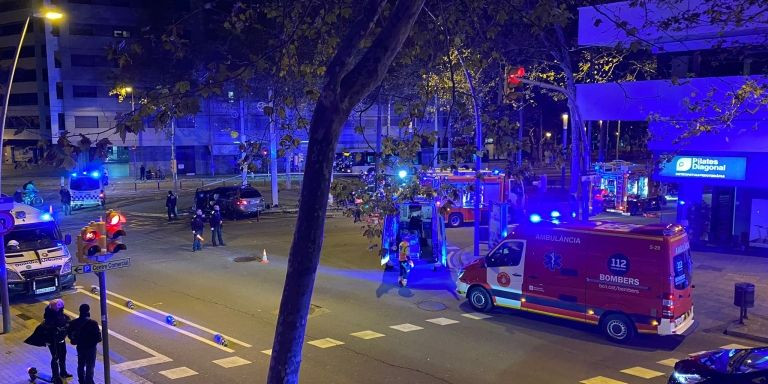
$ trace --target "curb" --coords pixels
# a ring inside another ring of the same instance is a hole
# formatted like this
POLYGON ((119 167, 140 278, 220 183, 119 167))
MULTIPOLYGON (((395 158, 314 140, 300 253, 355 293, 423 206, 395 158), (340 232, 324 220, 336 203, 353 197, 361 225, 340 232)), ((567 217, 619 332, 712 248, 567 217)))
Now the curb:
POLYGON ((740 338, 747 339, 764 343, 768 343, 768 337, 755 335, 742 332, 738 331, 731 331, 727 329, 724 332, 724 334, 731 336, 740 338))
MULTIPOLYGON (((763 343, 768 343, 768 335, 764 336, 751 333, 747 331, 737 330, 732 330, 731 327, 738 326, 740 325, 736 320, 728 325, 723 333, 727 335, 740 338, 747 339, 763 343)), ((742 328, 747 328, 747 326, 743 324, 742 328)))

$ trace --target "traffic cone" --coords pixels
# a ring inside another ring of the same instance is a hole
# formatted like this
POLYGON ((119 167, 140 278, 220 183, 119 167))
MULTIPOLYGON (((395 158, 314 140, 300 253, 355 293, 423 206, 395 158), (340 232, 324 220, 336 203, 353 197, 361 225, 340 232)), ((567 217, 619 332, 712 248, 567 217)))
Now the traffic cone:
POLYGON ((268 264, 269 262, 266 251, 266 249, 263 250, 263 255, 261 260, 260 263, 264 264, 268 264))

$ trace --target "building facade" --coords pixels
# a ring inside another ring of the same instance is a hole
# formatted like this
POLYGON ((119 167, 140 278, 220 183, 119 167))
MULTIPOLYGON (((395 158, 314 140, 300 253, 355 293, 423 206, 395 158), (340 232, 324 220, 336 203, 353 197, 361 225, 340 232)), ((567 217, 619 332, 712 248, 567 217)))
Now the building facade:
MULTIPOLYGON (((113 176, 137 175, 140 166, 170 174, 171 136, 175 143, 178 173, 217 175, 238 173, 239 144, 244 141, 259 141, 268 147, 270 138, 279 142, 286 132, 281 132, 279 123, 273 137, 269 135, 269 119, 262 113, 267 97, 266 88, 261 96, 242 102, 232 91, 222 97, 203 100, 201 110, 197 115, 175 121, 175 129, 153 126, 152 122, 146 122, 144 132, 137 135, 128 134, 123 141, 115 131, 119 116, 130 111, 136 104, 142 92, 141 85, 135 85, 122 101, 109 93, 115 85, 111 75, 116 69, 106 56, 106 46, 124 41, 128 43, 141 32, 142 19, 147 16, 148 6, 146 0, 0 0, 0 69, 0 81, 6 81, 25 18, 49 3, 67 16, 55 24, 33 17, 24 43, 12 90, 2 161, 5 166, 25 166, 39 162, 45 146, 54 145, 63 134, 74 144, 84 134, 94 143, 106 137, 112 143, 105 163, 113 176)), ((407 137, 410 129, 399 126, 400 117, 393 113, 391 104, 366 108, 362 114, 354 113, 344 128, 338 147, 338 152, 362 152, 375 150, 377 141, 383 136, 407 137), (376 129, 380 123, 382 127, 380 135, 376 129), (364 127, 361 135, 358 126, 364 127)), ((277 162, 279 171, 299 171, 303 169, 303 153, 306 149, 306 134, 291 132, 303 141, 299 148, 285 153, 277 162)), ((171 2, 181 12, 189 11, 190 1, 171 2)), ((429 118, 417 123, 431 130, 434 120, 429 118)), ((81 159, 80 166, 88 161, 81 159)))
MULTIPOLYGON (((578 40, 581 46, 611 47, 622 42, 626 46, 639 39, 627 35, 626 31, 636 28, 642 43, 649 46, 657 62, 657 78, 640 81, 617 83, 579 84, 577 96, 580 110, 585 120, 647 122, 651 136, 648 146, 659 162, 654 178, 671 186, 677 193, 677 220, 687 225, 692 243, 701 248, 750 250, 761 254, 768 246, 768 179, 764 177, 763 166, 768 159, 768 110, 748 99, 734 105, 734 95, 752 85, 765 86, 768 72, 768 58, 766 20, 728 26, 710 24, 705 20, 692 26, 678 30, 660 30, 654 26, 669 17, 686 10, 668 8, 662 1, 648 6, 650 10, 630 6, 629 1, 580 8, 578 40), (707 131, 691 138, 683 134, 704 127, 707 131), (621 28, 609 20, 627 21, 627 25, 621 28)), ((700 2, 684 2, 693 12, 700 2)), ((759 16, 758 9, 747 11, 759 16)))

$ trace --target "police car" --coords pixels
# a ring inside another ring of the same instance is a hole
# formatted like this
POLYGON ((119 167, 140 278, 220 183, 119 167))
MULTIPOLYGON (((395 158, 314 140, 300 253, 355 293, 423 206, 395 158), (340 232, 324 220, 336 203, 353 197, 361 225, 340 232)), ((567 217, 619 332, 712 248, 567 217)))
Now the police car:
POLYGON ((92 171, 90 172, 84 171, 80 173, 75 172, 70 175, 69 182, 69 188, 72 198, 71 204, 73 209, 90 206, 104 206, 105 195, 102 182, 102 174, 98 171, 92 171))
POLYGON ((14 226, 10 232, 5 235, 6 268, 10 295, 35 295, 58 291, 72 287, 75 283, 75 276, 72 272, 72 258, 66 246, 72 241, 69 235, 62 237, 60 230, 50 214, 27 205, 15 202, 11 213, 14 217, 14 226))

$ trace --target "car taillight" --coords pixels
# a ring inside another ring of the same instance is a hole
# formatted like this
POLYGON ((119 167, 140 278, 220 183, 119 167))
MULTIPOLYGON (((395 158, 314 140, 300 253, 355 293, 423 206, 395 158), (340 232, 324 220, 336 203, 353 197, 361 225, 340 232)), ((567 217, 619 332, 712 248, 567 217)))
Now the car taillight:
POLYGON ((243 199, 239 199, 237 202, 238 205, 246 205, 247 203, 247 201, 243 199))
POLYGON ((673 295, 668 293, 663 294, 662 307, 662 318, 669 319, 674 319, 674 306, 673 295))
POLYGON ((104 191, 102 190, 99 195, 99 198, 104 198, 104 191))

